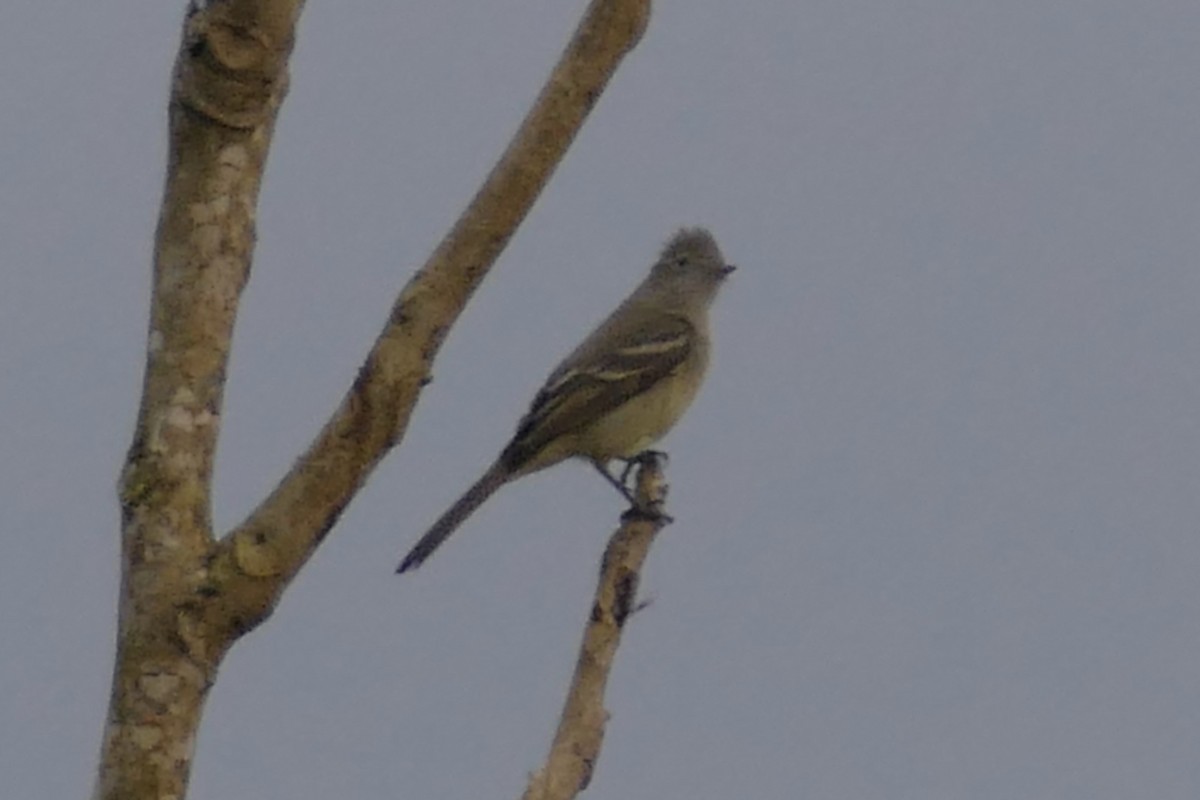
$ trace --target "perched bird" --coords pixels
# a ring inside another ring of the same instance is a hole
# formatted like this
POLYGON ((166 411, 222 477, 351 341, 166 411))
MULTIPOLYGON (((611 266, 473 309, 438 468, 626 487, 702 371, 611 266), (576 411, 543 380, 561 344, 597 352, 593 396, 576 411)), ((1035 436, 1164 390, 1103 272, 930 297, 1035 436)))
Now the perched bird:
POLYGON ((629 460, 655 443, 676 423, 694 399, 705 374, 710 355, 708 309, 724 279, 735 269, 726 263, 712 235, 702 228, 688 228, 678 231, 665 246, 645 281, 550 374, 517 427, 515 435, 480 479, 440 517, 400 563, 397 573, 417 568, 472 513, 503 484, 576 456, 588 460, 627 496, 624 482, 612 477, 605 466, 614 459, 629 460))

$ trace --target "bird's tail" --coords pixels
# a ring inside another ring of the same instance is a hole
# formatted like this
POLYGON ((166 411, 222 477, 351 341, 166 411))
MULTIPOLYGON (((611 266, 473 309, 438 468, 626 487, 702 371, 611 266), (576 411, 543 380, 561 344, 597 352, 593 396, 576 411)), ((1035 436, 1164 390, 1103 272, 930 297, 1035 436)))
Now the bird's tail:
POLYGON ((445 512, 420 539, 404 558, 397 569, 398 574, 418 567, 486 500, 498 489, 512 477, 511 471, 499 460, 445 512))

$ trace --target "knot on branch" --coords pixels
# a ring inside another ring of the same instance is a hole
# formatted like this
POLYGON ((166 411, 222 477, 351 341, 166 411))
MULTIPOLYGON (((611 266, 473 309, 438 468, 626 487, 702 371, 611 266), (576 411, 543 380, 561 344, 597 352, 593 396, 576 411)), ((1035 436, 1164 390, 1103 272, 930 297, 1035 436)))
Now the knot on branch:
POLYGON ((294 43, 294 14, 285 13, 295 3, 285 2, 252 4, 227 2, 212 4, 191 14, 185 23, 184 40, 176 67, 173 97, 177 102, 221 125, 235 129, 250 130, 269 120, 282 100, 287 84, 287 61, 294 43))

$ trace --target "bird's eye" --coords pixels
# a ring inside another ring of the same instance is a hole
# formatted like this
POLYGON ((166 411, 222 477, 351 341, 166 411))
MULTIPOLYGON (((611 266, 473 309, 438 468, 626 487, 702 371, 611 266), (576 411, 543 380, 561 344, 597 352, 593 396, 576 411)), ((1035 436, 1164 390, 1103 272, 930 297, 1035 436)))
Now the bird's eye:
POLYGON ((688 264, 688 260, 686 256, 679 256, 675 262, 676 266, 683 267, 688 264))

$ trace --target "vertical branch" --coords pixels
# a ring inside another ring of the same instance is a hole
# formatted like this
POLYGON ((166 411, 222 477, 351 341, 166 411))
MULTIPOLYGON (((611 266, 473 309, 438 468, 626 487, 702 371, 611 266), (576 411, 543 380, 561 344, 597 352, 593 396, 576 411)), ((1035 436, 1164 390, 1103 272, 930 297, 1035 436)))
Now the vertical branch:
POLYGON ((603 557, 600 576, 591 613, 587 621, 575 671, 556 734, 545 765, 532 778, 521 800, 569 800, 587 788, 599 757, 608 715, 604 707, 604 694, 625 623, 637 607, 637 591, 642 567, 657 534, 669 520, 661 511, 667 488, 658 458, 645 457, 638 472, 636 497, 640 508, 652 510, 649 514, 631 508, 622 518, 622 524, 610 539, 603 557))
POLYGON ((239 295, 248 278, 254 243, 254 214, 276 115, 286 93, 288 60, 302 0, 232 0, 189 10, 175 67, 169 111, 169 164, 155 243, 147 363, 137 425, 119 485, 122 516, 122 575, 116 665, 94 797, 128 800, 184 796, 202 704, 228 642, 199 635, 189 613, 198 602, 203 562, 214 543, 210 528, 210 490, 226 369, 239 295))

